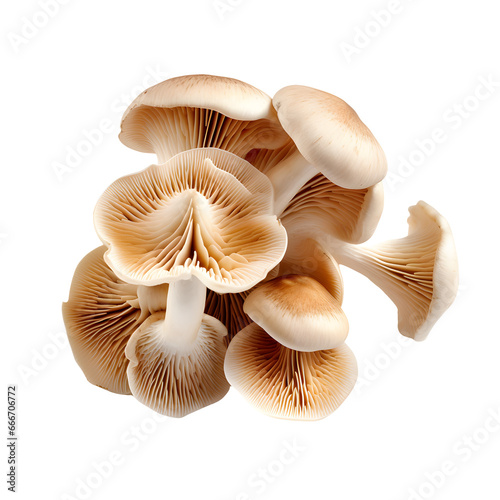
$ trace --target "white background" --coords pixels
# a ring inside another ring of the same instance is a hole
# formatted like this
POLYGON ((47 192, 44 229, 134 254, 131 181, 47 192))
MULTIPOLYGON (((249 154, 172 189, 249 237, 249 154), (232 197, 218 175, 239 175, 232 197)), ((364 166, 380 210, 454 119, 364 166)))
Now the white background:
POLYGON ((489 416, 500 412, 498 221, 500 81, 498 7, 494 1, 377 0, 353 2, 222 0, 217 10, 212 1, 68 1, 45 19, 38 1, 4 2, 2 9, 2 154, 0 192, 2 359, 2 382, 18 384, 19 438, 18 497, 23 499, 124 498, 235 500, 295 499, 396 500, 431 498, 446 500, 500 499, 500 428, 489 416), (375 241, 406 235, 407 208, 423 198, 445 216, 453 227, 460 261, 460 290, 458 298, 424 343, 404 342, 397 331, 396 308, 370 281, 346 269, 344 308, 351 322, 348 342, 359 362, 360 383, 342 406, 328 419, 311 423, 280 421, 257 413, 233 390, 219 403, 182 419, 152 420, 153 413, 130 397, 114 395, 89 384, 74 360, 67 344, 51 341, 64 331, 60 309, 79 259, 100 244, 92 224, 93 207, 103 190, 117 177, 145 168, 155 157, 129 150, 116 139, 121 113, 130 100, 153 82, 150 72, 160 80, 184 74, 205 73, 239 78, 272 95, 283 86, 302 83, 340 96, 355 108, 386 150, 392 182, 386 182, 386 206, 375 241), (104 121, 111 129, 78 165, 58 178, 53 167, 104 121), (411 169, 402 169, 401 164, 438 127, 447 138, 411 169), (482 101, 473 97, 482 79, 496 82, 488 92, 479 89, 482 101), (96 465, 111 458, 116 459, 112 471, 96 472, 96 465), (394 13, 384 20, 375 14, 390 7, 394 13), (296 448, 295 455, 282 453, 286 444, 296 448), (457 118, 464 103, 467 117, 457 118), (35 20, 41 27, 25 27, 35 20), (131 436, 140 427, 140 437, 131 436))

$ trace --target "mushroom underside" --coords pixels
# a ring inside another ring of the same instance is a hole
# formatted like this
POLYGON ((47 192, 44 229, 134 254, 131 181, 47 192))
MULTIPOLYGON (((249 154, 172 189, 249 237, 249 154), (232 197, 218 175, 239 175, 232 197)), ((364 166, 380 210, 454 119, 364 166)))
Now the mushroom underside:
POLYGON ((181 152, 196 148, 217 148, 231 152, 243 159, 253 148, 273 148, 281 146, 287 136, 276 123, 266 118, 252 121, 244 120, 236 120, 216 111, 209 109, 193 107, 179 107, 167 108, 148 106, 144 105, 131 111, 128 119, 129 123, 126 130, 122 131, 121 138, 127 145, 141 152, 156 153, 161 163, 181 152))
POLYGON ((327 416, 340 406, 354 386, 357 375, 357 365, 351 350, 344 344, 335 349, 312 352, 301 352, 288 349, 277 342, 253 322, 243 330, 232 340, 226 356, 225 371, 229 382, 254 406, 266 414, 280 418, 302 420, 317 420, 327 416))
POLYGON ((223 368, 226 346, 223 338, 226 332, 222 324, 213 318, 204 315, 198 335, 194 344, 180 352, 169 345, 162 334, 161 325, 165 317, 165 313, 157 313, 149 318, 133 335, 126 349, 126 355, 130 362, 127 373, 131 390, 135 398, 158 413, 175 417, 181 417, 218 401, 228 392, 229 385, 225 377, 223 368))

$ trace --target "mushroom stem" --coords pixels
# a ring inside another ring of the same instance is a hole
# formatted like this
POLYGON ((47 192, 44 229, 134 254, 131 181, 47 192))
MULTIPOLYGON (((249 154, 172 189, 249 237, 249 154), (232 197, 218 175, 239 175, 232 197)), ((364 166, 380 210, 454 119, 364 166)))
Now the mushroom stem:
POLYGON ((182 279, 169 284, 166 307, 165 319, 161 328, 161 332, 164 339, 173 349, 180 351, 191 345, 197 338, 201 325, 204 312, 206 297, 206 287, 201 281, 194 277, 188 279, 182 279))
MULTIPOLYGON (((369 249, 364 247, 359 246, 332 239, 329 243, 330 248, 339 264, 346 266, 366 276, 378 286, 377 279, 377 271, 380 271, 379 267, 375 263, 376 257, 372 255, 369 249)), ((381 273, 381 278, 385 275, 381 273)))
POLYGON ((317 169, 310 165, 300 153, 296 152, 280 162, 270 170, 267 174, 274 188, 274 213, 278 216, 283 212, 288 204, 299 191, 302 186, 318 173, 317 169))

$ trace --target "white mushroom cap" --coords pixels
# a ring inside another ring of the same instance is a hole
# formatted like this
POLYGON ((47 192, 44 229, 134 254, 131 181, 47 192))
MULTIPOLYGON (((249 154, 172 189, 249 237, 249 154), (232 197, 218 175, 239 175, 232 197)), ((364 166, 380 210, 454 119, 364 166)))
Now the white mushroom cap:
POLYGON ((273 100, 281 125, 290 136, 305 159, 334 183, 342 187, 352 189, 363 189, 380 182, 387 173, 387 163, 385 155, 377 140, 351 107, 338 97, 309 87, 295 85, 283 88, 276 93, 273 100))
POLYGON ((357 376, 357 363, 351 350, 344 344, 334 349, 311 352, 301 352, 288 349, 275 340, 253 322, 235 336, 228 348, 224 367, 226 376, 230 384, 251 404, 259 410, 268 415, 279 418, 295 420, 319 420, 329 415, 339 407, 354 387, 357 376))
POLYGON ((435 323, 455 299, 458 288, 458 262, 452 232, 446 219, 427 203, 421 201, 409 208, 410 216, 408 220, 409 228, 407 237, 400 239, 388 241, 369 247, 359 247, 352 245, 334 243, 332 251, 340 263, 353 268, 366 276, 385 292, 398 308, 398 328, 403 335, 418 340, 424 340, 435 323))
POLYGON ((309 276, 297 275, 286 275, 267 282, 255 288, 244 301, 244 311, 256 323, 283 346, 299 351, 308 352, 335 348, 344 343, 348 333, 348 321, 337 300, 319 283, 309 276))
POLYGON ((367 240, 373 235, 382 214, 384 202, 384 196, 382 182, 364 189, 346 189, 334 184, 322 174, 318 174, 305 184, 289 203, 283 213, 279 216, 287 231, 295 237, 315 237, 319 235, 326 234, 350 243, 361 243, 367 240))
POLYGON ((229 388, 223 369, 226 346, 223 339, 227 332, 223 324, 209 316, 203 315, 201 326, 197 336, 190 345, 179 349, 179 345, 170 343, 161 330, 166 314, 161 312, 148 318, 132 336, 127 345, 125 353, 130 362, 127 370, 130 387, 135 398, 158 413, 174 417, 181 417, 218 401, 226 394, 229 388))
POLYGON ((272 212, 272 187, 267 177, 242 159, 226 151, 211 149, 198 149, 181 153, 162 165, 154 165, 139 173, 121 178, 112 184, 101 197, 95 209, 94 219, 97 232, 109 249, 105 256, 106 261, 118 276, 130 283, 154 285, 194 276, 210 289, 220 293, 247 290, 263 279, 279 262, 285 253, 287 241, 286 232, 272 212))
POLYGON ((72 282, 68 302, 63 304, 63 316, 69 340, 75 359, 89 381, 93 384, 119 394, 130 394, 126 373, 128 362, 125 356, 125 347, 131 335, 151 313, 161 309, 161 304, 165 304, 167 285, 148 288, 161 300, 152 302, 143 293, 143 288, 121 281, 105 263, 103 258, 106 247, 100 246, 84 257, 77 267, 72 282))
POLYGON ((244 157, 252 148, 274 148, 282 145, 288 138, 279 123, 270 97, 253 86, 235 79, 208 75, 189 75, 170 79, 160 83, 146 90, 135 99, 125 112, 121 124, 120 140, 127 146, 139 151, 158 154, 160 164, 180 152, 188 149, 204 147, 215 147, 227 150, 244 157))

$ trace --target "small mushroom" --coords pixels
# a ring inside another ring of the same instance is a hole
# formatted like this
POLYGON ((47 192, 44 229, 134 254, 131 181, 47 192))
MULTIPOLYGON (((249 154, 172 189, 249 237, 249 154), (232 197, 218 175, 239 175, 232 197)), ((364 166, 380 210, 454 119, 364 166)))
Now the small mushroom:
POLYGON ((307 181, 320 172, 336 185, 349 189, 363 189, 375 185, 383 179, 387 171, 387 161, 382 149, 371 132, 359 118, 355 111, 341 99, 330 94, 308 87, 295 85, 286 87, 277 92, 273 100, 281 125, 293 140, 298 149, 296 153, 288 156, 267 173, 274 185, 277 209, 283 210, 292 198, 307 181))
POLYGON ((137 331, 126 353, 132 363, 128 371, 132 392, 139 400, 165 414, 177 416, 218 400, 228 387, 216 373, 221 373, 225 347, 222 337, 227 334, 225 327, 215 319, 208 320, 204 314, 207 288, 220 293, 245 291, 266 277, 267 273, 279 263, 286 249, 286 232, 272 212, 272 188, 267 177, 242 159, 228 152, 214 149, 197 149, 180 153, 162 165, 154 165, 139 173, 119 179, 108 188, 97 203, 94 220, 97 232, 108 248, 104 258, 116 274, 128 282, 148 286, 169 283, 165 314, 155 315, 137 331), (203 367, 186 369, 185 390, 190 393, 179 401, 180 387, 168 386, 178 365, 201 359, 203 345, 207 348, 203 367), (217 388, 208 392, 201 385, 205 379, 199 375, 203 370, 205 374, 213 373, 217 388), (160 364, 158 351, 162 346, 163 360, 160 364), (145 381, 155 382, 155 387, 148 386, 145 381))
POLYGON ((118 278, 104 261, 105 246, 100 246, 84 257, 77 267, 72 282, 68 302, 63 304, 63 316, 70 344, 74 357, 89 381, 93 384, 119 394, 131 394, 126 373, 128 362, 125 356, 125 347, 132 333, 152 314, 165 308, 167 285, 162 285, 155 287, 145 287, 129 284, 118 278))
POLYGON ((235 79, 208 75, 189 75, 170 79, 160 83, 146 90, 135 99, 124 113, 119 138, 127 146, 138 151, 157 154, 159 163, 163 163, 171 157, 180 152, 195 148, 214 147, 232 152, 243 158, 254 148, 265 148, 274 149, 282 145, 290 139, 280 126, 270 97, 253 86, 235 79))
POLYGON ((244 311, 252 320, 264 329, 267 333, 284 346, 297 351, 308 352, 335 348, 344 343, 348 333, 348 321, 338 301, 318 282, 309 276, 297 275, 285 275, 274 279, 257 287, 249 294, 244 303, 244 311))
POLYGON ((161 312, 151 316, 133 333, 126 347, 125 354, 130 361, 127 371, 130 388, 136 399, 156 412, 173 417, 182 417, 197 410, 219 401, 229 391, 229 385, 225 377, 223 367, 226 348, 224 338, 227 334, 227 330, 221 322, 207 315, 202 315, 199 326, 197 316, 195 325, 188 305, 191 298, 189 288, 185 288, 183 294, 171 294, 172 299, 167 301, 167 312, 161 312), (172 324, 174 316, 181 324, 172 324), (177 306, 184 314, 175 311, 177 306), (188 328, 193 333, 188 337, 188 328))
POLYGON ((224 366, 226 377, 230 383, 252 405, 267 415, 279 418, 295 420, 319 420, 329 415, 339 407, 354 387, 357 377, 357 363, 351 350, 344 343, 333 349, 310 352, 302 352, 289 349, 280 344, 253 322, 235 336, 228 348, 224 366))
POLYGON ((388 241, 369 247, 346 244, 332 239, 328 239, 329 246, 339 263, 347 266, 363 274, 385 292, 398 308, 398 328, 403 335, 418 340, 424 340, 435 323, 453 302, 458 289, 458 262, 452 232, 445 218, 427 203, 421 201, 409 208, 410 216, 408 220, 409 228, 407 237, 400 239, 388 241))

